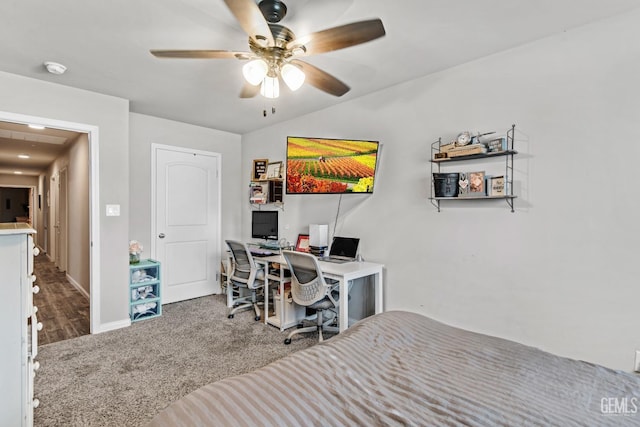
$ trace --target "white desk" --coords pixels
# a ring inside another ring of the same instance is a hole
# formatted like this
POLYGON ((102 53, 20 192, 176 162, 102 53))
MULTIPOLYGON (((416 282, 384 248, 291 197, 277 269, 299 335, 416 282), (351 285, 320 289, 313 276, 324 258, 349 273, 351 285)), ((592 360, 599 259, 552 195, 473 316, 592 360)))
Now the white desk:
MULTIPOLYGON (((375 306, 375 314, 383 312, 383 264, 367 262, 349 262, 340 264, 322 261, 318 261, 321 271, 325 277, 339 281, 339 323, 340 333, 348 328, 348 286, 351 281, 361 278, 372 276, 375 282, 374 288, 375 306)), ((282 269, 286 269, 287 265, 286 261, 282 255, 274 255, 266 257, 254 257, 255 262, 263 265, 268 269, 269 263, 279 263, 282 269)), ((268 275, 265 275, 265 323, 268 323, 268 275)))

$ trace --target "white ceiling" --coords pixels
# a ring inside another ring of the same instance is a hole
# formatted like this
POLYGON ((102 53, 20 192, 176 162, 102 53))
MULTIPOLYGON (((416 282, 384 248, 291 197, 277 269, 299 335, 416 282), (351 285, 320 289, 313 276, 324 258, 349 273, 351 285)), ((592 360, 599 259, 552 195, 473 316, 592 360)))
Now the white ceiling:
POLYGON ((27 176, 38 176, 56 158, 65 152, 80 134, 76 132, 56 129, 33 129, 24 124, 0 122, 0 174, 12 174, 17 173, 27 176), (20 158, 19 155, 29 155, 28 159, 20 158))
MULTIPOLYGON (((386 37, 358 46, 305 58, 310 63, 334 75, 352 88, 345 96, 336 98, 307 85, 295 93, 286 92, 274 102, 262 98, 240 99, 242 61, 235 60, 157 59, 149 53, 149 49, 213 49, 247 51, 247 37, 222 0, 120 0, 98 1, 64 0, 3 0, 0 51, 0 70, 7 72, 128 99, 131 111, 241 134, 328 107, 373 92, 588 23, 640 7, 640 0, 404 0, 285 0, 289 12, 282 22, 298 36, 343 24, 377 17, 382 19, 387 33, 386 37), (59 76, 46 73, 43 61, 55 61, 68 66, 68 72, 59 76), (270 114, 273 105, 277 113, 270 114)), ((0 165, 7 162, 2 157, 6 150, 0 150, 0 165)))

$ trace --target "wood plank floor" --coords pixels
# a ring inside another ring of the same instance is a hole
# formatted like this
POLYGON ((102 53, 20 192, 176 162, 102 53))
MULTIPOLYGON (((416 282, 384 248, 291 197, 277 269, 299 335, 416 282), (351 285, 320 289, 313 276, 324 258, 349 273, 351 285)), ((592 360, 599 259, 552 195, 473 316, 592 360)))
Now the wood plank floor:
POLYGON ((90 308, 89 300, 72 285, 66 278, 66 274, 58 271, 53 262, 48 261, 46 255, 41 254, 34 259, 34 272, 36 276, 36 285, 40 287, 40 292, 34 295, 34 303, 38 308, 37 315, 39 321, 43 324, 43 328, 38 335, 39 344, 42 345, 90 334, 90 308))

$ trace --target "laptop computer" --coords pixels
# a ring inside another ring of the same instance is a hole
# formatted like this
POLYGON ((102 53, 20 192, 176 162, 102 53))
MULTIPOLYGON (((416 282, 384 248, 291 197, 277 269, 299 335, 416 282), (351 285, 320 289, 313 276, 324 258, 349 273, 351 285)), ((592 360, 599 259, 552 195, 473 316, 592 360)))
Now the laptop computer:
POLYGON ((341 263, 355 261, 358 252, 359 238, 340 237, 336 235, 333 239, 328 256, 318 258, 322 261, 341 263))

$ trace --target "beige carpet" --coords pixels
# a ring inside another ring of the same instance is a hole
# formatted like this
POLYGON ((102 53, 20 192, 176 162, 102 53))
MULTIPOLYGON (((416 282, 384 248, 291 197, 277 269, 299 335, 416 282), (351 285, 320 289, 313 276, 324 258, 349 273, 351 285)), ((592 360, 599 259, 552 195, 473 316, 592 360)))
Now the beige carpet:
POLYGON ((225 296, 211 296, 163 306, 163 316, 135 323, 131 327, 95 335, 90 335, 41 346, 37 360, 42 364, 35 379, 35 395, 40 401, 40 407, 35 410, 35 427, 52 426, 142 426, 167 405, 201 386, 226 377, 247 372, 283 357, 292 352, 314 345, 318 336, 309 335, 297 336, 289 347, 282 344, 287 333, 253 320, 253 311, 237 313, 234 319, 226 319, 225 296))

